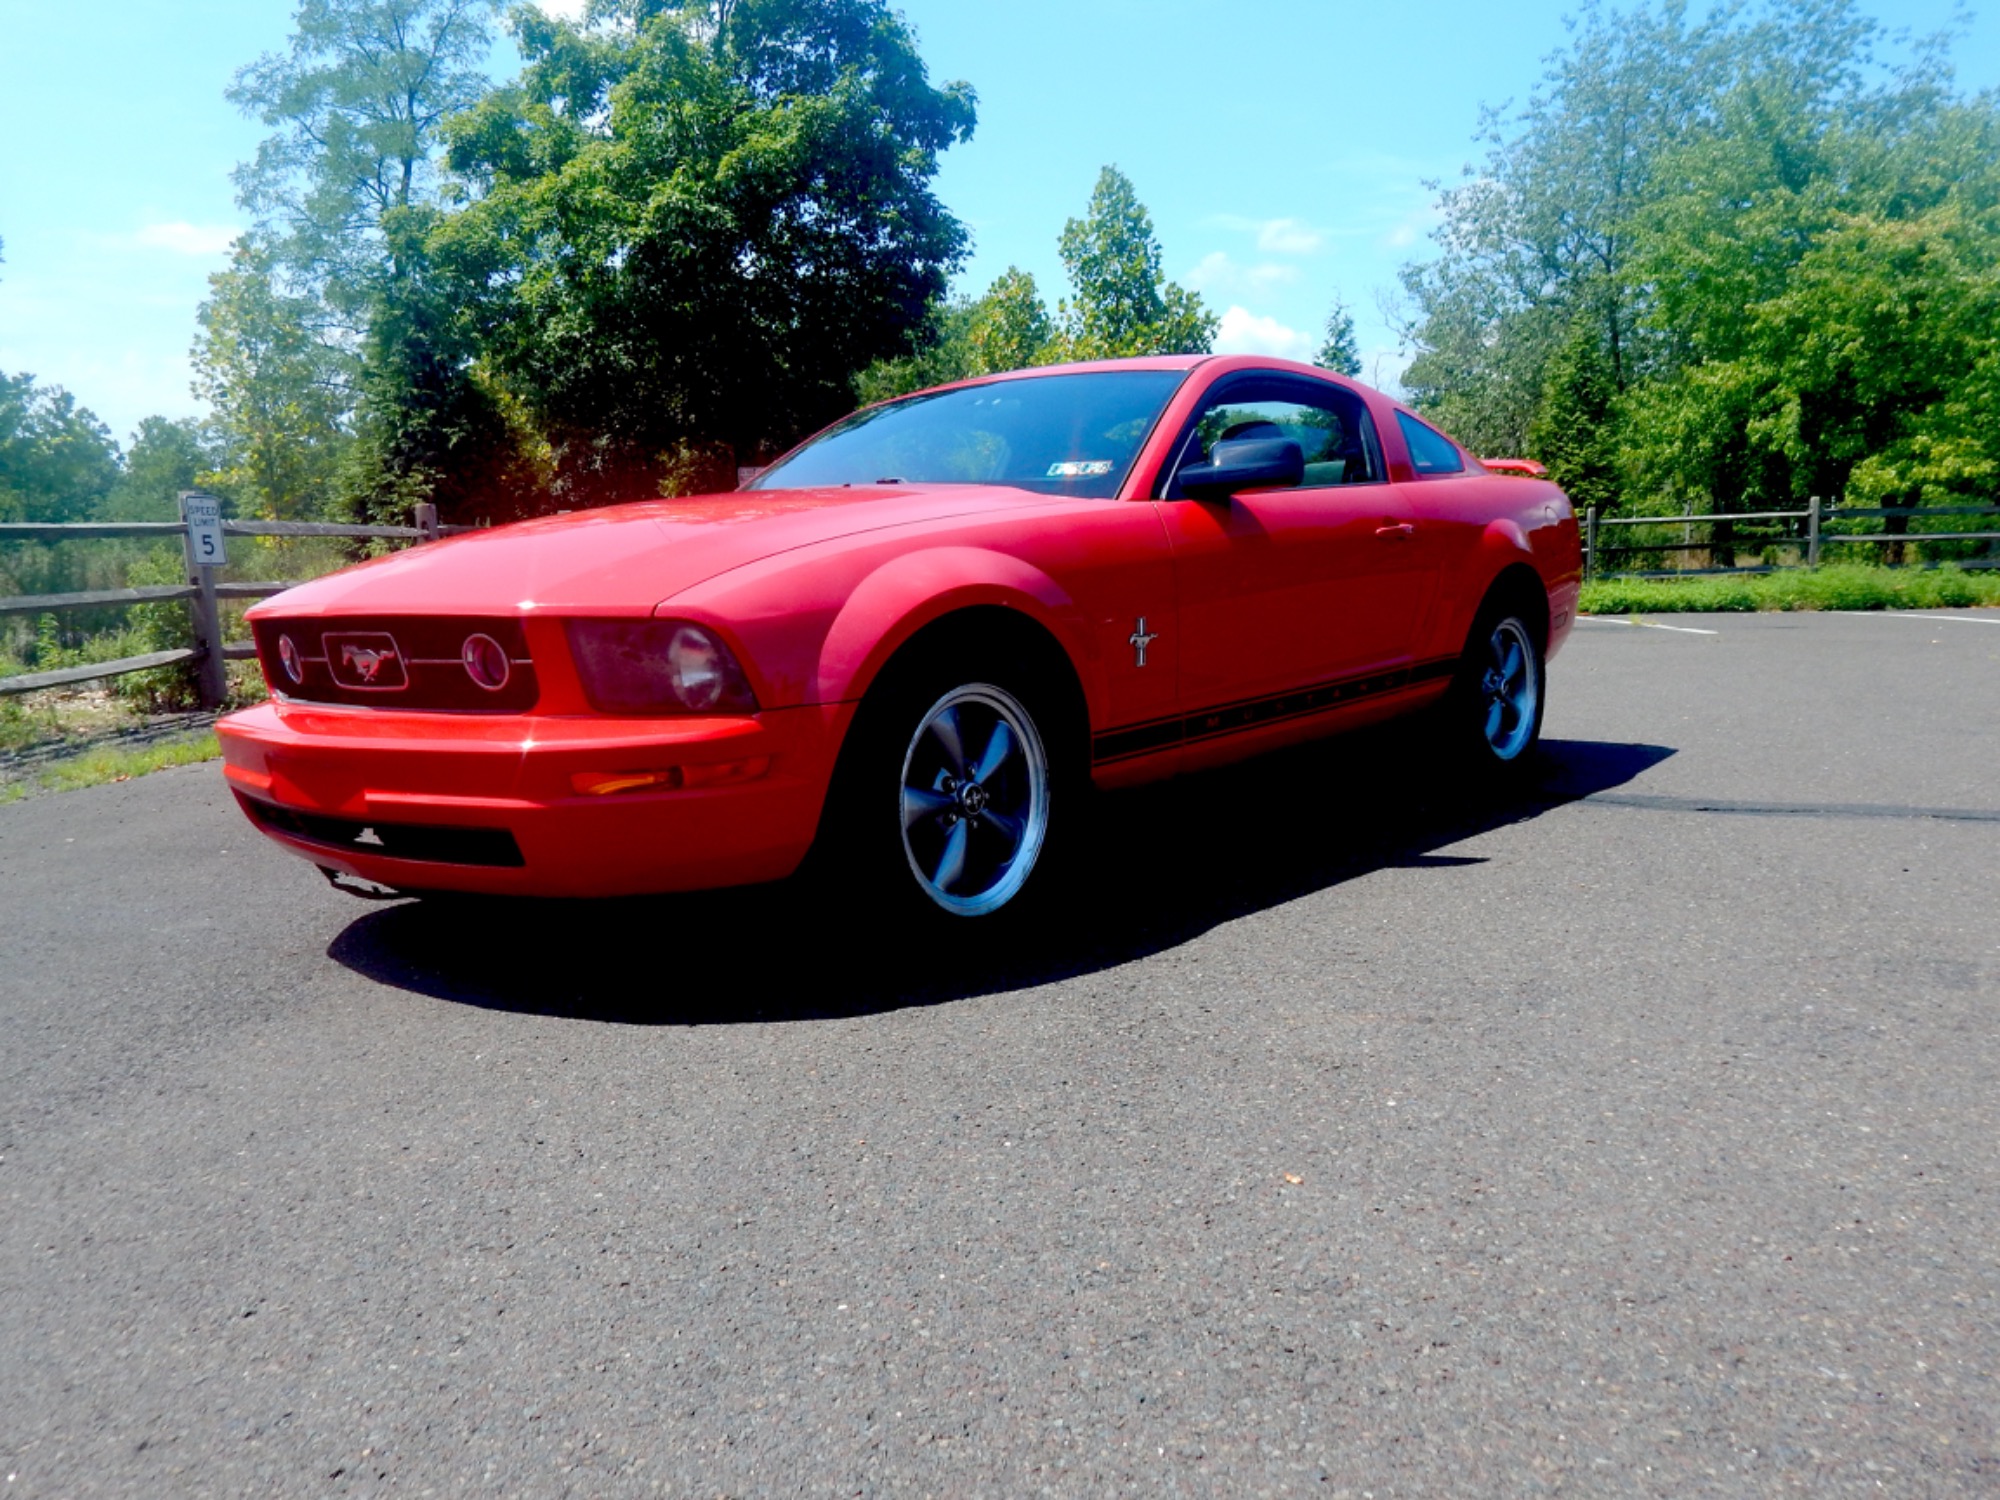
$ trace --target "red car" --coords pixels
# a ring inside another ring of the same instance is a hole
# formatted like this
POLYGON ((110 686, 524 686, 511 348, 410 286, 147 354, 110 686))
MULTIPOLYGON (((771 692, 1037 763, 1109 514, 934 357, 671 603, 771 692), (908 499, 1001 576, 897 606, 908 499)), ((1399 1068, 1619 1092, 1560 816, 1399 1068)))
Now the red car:
POLYGON ((734 494, 641 502, 528 522, 409 550, 287 591, 249 613, 271 699, 220 723, 228 782, 262 831, 329 873, 402 890, 581 896, 684 890, 781 879, 807 860, 914 912, 984 917, 1036 889, 1089 787, 1122 787, 1436 705, 1441 730, 1492 771, 1520 764, 1539 736, 1547 661, 1568 633, 1582 576, 1572 507, 1552 483, 1492 476, 1460 446, 1381 394, 1311 367, 1240 356, 1152 358, 1031 370, 943 387, 859 411, 807 441, 734 494))

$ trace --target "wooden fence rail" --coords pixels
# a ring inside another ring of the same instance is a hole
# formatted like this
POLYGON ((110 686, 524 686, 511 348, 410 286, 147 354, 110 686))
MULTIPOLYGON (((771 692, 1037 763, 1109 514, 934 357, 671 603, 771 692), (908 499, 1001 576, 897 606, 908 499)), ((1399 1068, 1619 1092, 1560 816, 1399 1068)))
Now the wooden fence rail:
POLYGON ((439 525, 435 505, 418 504, 413 526, 219 519, 219 502, 197 490, 181 493, 182 522, 0 523, 0 543, 82 541, 175 536, 183 541, 188 573, 187 583, 0 598, 0 616, 187 601, 193 645, 96 663, 0 678, 0 697, 109 678, 181 663, 194 662, 199 676, 199 697, 204 707, 220 707, 226 696, 225 662, 255 658, 254 644, 223 641, 219 601, 266 598, 294 586, 296 581, 216 581, 214 573, 223 560, 223 536, 373 539, 421 543, 475 528, 439 525))
MULTIPOLYGON (((1773 572, 1787 566, 1818 567, 1827 546, 1969 541, 2000 542, 2000 530, 1926 532, 1907 530, 1909 521, 1934 517, 2000 516, 2000 505, 1913 507, 1842 507, 1812 496, 1806 509, 1717 515, 1602 516, 1594 505, 1585 511, 1584 557, 1586 577, 1666 578, 1773 572), (1607 574, 1602 566, 1613 554, 1722 551, 1730 552, 1733 565, 1711 568, 1607 574), (1803 522, 1803 535, 1783 538, 1760 536, 1716 540, 1713 527, 1773 521, 1803 522), (1783 540, 1800 545, 1798 563, 1733 567, 1734 551, 1773 546, 1783 540), (1614 543, 1600 537, 1604 527, 1683 527, 1683 541, 1614 543), (1903 524, 1869 532, 1830 532, 1827 522, 1874 519, 1903 524), (1691 534, 1696 527, 1711 528, 1710 539, 1697 542, 1691 534)), ((1971 568, 2000 568, 2000 557, 1965 559, 1958 565, 1971 568)))

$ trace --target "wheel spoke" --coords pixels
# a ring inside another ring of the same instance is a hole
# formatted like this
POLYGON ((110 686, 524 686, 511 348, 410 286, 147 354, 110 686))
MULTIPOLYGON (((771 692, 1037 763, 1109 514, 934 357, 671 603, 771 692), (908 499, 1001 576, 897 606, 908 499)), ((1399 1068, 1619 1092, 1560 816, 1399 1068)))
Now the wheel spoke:
POLYGON ((928 818, 934 818, 957 805, 956 799, 944 793, 919 787, 905 786, 902 792, 902 805, 903 825, 906 830, 914 827, 928 818))
POLYGON ((1510 637, 1500 668, 1501 678, 1510 686, 1515 683, 1521 672, 1524 662, 1524 655, 1519 642, 1510 637))
POLYGON ((932 883, 940 890, 947 893, 964 876, 969 838, 969 824, 962 820, 953 826, 946 840, 937 868, 932 877, 932 883))
POLYGON ((995 811, 989 807, 981 816, 981 821, 990 826, 1007 840, 1010 849, 1018 848, 1024 832, 1024 822, 1020 818, 995 811))
POLYGON ((966 758, 957 706, 953 705, 933 719, 929 726, 929 733, 938 743, 945 753, 951 772, 956 779, 963 780, 966 776, 966 758))
POLYGON ((974 783, 982 785, 997 771, 1013 749, 1013 738, 1005 718, 996 718, 994 728, 985 748, 969 776, 974 783))
POLYGON ((1486 718, 1485 733, 1488 742, 1497 746, 1500 740, 1505 711, 1505 701, 1496 698, 1491 704, 1486 718))

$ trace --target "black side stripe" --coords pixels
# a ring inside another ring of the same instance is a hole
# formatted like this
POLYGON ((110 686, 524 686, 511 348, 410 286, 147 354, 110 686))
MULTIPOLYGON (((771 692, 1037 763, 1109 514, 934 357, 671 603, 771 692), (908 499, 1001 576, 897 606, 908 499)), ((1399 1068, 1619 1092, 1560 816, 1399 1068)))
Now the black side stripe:
POLYGON ((1093 737, 1093 760, 1100 764, 1186 743, 1192 743, 1294 718, 1303 717, 1368 698, 1380 696, 1452 676, 1459 669, 1458 657, 1438 659, 1388 671, 1329 681, 1280 694, 1238 702, 1101 733, 1093 737))

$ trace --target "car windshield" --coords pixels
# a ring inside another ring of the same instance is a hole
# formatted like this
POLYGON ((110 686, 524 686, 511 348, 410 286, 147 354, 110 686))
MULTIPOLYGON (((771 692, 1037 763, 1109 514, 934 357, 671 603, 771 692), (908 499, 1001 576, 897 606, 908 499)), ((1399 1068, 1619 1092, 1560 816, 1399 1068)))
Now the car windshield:
POLYGON ((855 413, 758 477, 748 488, 770 489, 891 482, 997 484, 1088 498, 1115 497, 1141 443, 1187 372, 1179 370, 1116 370, 1009 379, 914 396, 855 413))

